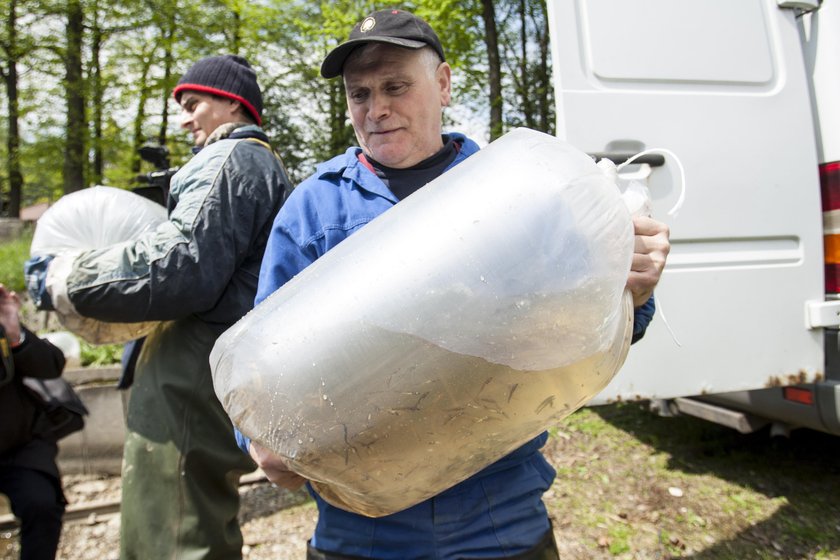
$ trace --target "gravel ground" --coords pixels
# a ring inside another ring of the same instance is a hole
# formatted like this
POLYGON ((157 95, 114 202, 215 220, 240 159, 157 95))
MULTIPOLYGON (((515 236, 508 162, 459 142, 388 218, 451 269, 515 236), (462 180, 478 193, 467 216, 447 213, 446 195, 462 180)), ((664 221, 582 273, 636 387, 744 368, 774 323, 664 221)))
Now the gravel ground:
MULTIPOLYGON (((802 560, 840 560, 840 447, 838 437, 805 430, 795 431, 789 439, 770 438, 766 432, 745 435, 691 418, 657 419, 638 405, 618 405, 581 410, 550 430, 551 437, 543 452, 559 474, 553 486, 544 496, 563 560, 619 560, 689 558, 696 560, 767 560, 776 558, 802 560)), ((305 544, 316 522, 316 509, 305 493, 282 492, 264 481, 242 485, 241 521, 245 542, 243 557, 247 560, 299 560, 305 558, 305 544)), ((69 560, 116 560, 118 556, 119 516, 110 513, 65 523, 59 558, 69 560)), ((119 499, 119 479, 65 475, 66 493, 71 504, 119 499)), ((0 535, 0 559, 17 559, 17 534, 10 531, 0 535)))
MULTIPOLYGON (((317 510, 304 492, 289 492, 277 489, 267 482, 244 484, 240 489, 242 504, 240 516, 244 540, 243 557, 249 560, 290 559, 305 558, 305 542, 312 533, 317 518, 317 510)), ((65 522, 59 547, 58 560, 118 560, 120 522, 118 513, 91 514, 81 519, 65 522)), ((116 477, 105 477, 70 475, 64 477, 65 493, 70 505, 94 502, 100 503, 119 500, 120 492, 120 479, 116 477)), ((18 558, 17 530, 10 530, 0 534, 0 558, 11 560, 18 558)))

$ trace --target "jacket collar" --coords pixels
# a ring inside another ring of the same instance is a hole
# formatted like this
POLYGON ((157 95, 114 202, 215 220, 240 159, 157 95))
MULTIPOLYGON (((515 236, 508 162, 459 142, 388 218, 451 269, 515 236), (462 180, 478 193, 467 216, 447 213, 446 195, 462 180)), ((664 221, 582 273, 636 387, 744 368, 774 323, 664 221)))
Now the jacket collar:
MULTIPOLYGON (((355 146, 350 148, 342 155, 318 166, 317 170, 319 179, 327 179, 331 176, 339 175, 345 180, 354 182, 359 188, 375 195, 383 197, 395 204, 399 201, 379 178, 359 160, 358 156, 362 151, 360 147, 355 146)), ((447 171, 480 149, 476 143, 460 133, 449 133, 444 136, 448 136, 461 146, 455 160, 447 167, 447 171)))
POLYGON ((264 142, 268 143, 268 137, 258 125, 242 122, 224 123, 218 127, 210 134, 202 146, 195 146, 192 148, 193 154, 197 154, 201 149, 223 139, 256 138, 264 142))

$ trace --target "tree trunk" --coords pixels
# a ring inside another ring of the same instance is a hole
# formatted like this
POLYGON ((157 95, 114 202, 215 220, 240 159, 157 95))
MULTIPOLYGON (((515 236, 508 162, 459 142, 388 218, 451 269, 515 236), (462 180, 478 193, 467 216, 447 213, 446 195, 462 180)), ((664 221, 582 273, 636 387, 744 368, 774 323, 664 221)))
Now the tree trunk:
POLYGON ((343 153, 349 145, 354 144, 353 137, 352 128, 347 125, 346 118, 347 106, 343 80, 339 79, 335 79, 328 82, 329 108, 329 119, 330 137, 328 143, 328 152, 321 159, 328 159, 339 153, 343 153))
POLYGON ((230 53, 237 55, 240 53, 242 40, 241 35, 242 19, 239 5, 236 5, 231 8, 233 19, 230 41, 230 53))
POLYGON ((67 28, 66 33, 67 41, 65 59, 66 75, 65 79, 67 114, 63 177, 64 193, 70 193, 86 187, 84 172, 85 164, 85 140, 86 132, 84 84, 82 70, 82 44, 84 28, 83 11, 80 0, 68 0, 67 9, 67 28))
POLYGON ((487 47, 490 114, 490 141, 494 140, 503 134, 503 124, 502 117, 503 111, 500 58, 498 44, 498 38, 496 26, 494 5, 492 0, 482 0, 484 25, 485 29, 485 43, 487 47))
POLYGON ((545 0, 538 0, 536 8, 539 12, 539 17, 535 17, 535 28, 537 32, 537 38, 539 45, 539 62, 536 74, 536 106, 539 117, 538 129, 549 134, 554 134, 553 89, 551 70, 549 63, 549 24, 545 0))
POLYGON ((520 58, 519 62, 520 82, 521 86, 520 93, 521 110, 524 116, 524 122, 526 127, 531 128, 535 128, 535 120, 534 101, 532 96, 531 85, 529 78, 528 51, 528 21, 526 7, 526 0, 519 0, 520 39, 520 58))
POLYGON ((7 24, 7 67, 4 75, 6 84, 8 113, 8 128, 7 147, 8 155, 7 164, 10 192, 7 214, 11 217, 19 217, 22 199, 23 177, 20 169, 19 146, 19 114, 17 61, 18 57, 17 32, 17 0, 10 0, 9 5, 7 24))
POLYGON ((177 28, 176 10, 177 6, 174 5, 169 8, 171 10, 165 33, 164 44, 164 62, 163 92, 161 122, 158 135, 158 142, 161 147, 167 144, 169 110, 169 98, 171 94, 172 86, 172 69, 174 62, 173 50, 175 44, 177 28))
POLYGON ((91 80, 92 84, 91 100, 93 136, 92 143, 93 159, 91 173, 91 183, 97 185, 102 183, 104 166, 103 147, 103 114, 104 92, 102 81, 100 56, 102 41, 102 32, 99 20, 99 10, 98 3, 93 4, 93 19, 91 35, 91 80))
POLYGON ((168 102, 171 94, 171 89, 170 85, 172 73, 173 57, 171 46, 166 49, 164 60, 164 65, 163 92, 162 107, 161 122, 158 135, 158 142, 160 146, 165 146, 167 142, 168 128, 169 106, 168 102))
POLYGON ((134 123, 133 130, 133 147, 131 157, 131 172, 137 175, 141 169, 141 159, 139 153, 139 148, 145 143, 145 139, 143 135, 143 126, 146 116, 146 107, 150 94, 150 89, 147 83, 148 76, 152 63, 153 53, 144 53, 144 57, 141 75, 139 79, 140 89, 134 123))

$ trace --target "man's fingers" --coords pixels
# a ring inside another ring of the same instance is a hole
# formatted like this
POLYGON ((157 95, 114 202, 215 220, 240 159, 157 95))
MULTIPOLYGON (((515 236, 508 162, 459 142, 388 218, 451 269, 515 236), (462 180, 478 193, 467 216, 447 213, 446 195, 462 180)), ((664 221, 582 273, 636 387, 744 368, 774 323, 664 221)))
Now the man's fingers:
POLYGON ((670 230, 666 224, 646 217, 634 217, 633 222, 635 235, 634 242, 634 252, 631 267, 631 271, 628 277, 627 286, 633 294, 634 304, 637 307, 643 304, 649 299, 661 276, 670 250, 670 230))
POLYGON ((660 232, 654 235, 636 235, 634 239, 634 254, 658 254, 656 260, 665 260, 670 251, 670 244, 668 232, 660 232))
POLYGON ((648 273, 657 273, 657 275, 663 271, 667 260, 667 253, 659 249, 647 252, 636 251, 633 255, 631 265, 631 272, 648 273))
POLYGON ((295 490, 301 487, 307 480, 290 470, 283 460, 269 450, 252 441, 249 447, 249 454, 263 471, 270 481, 278 486, 291 490, 295 490))
POLYGON ((649 236, 653 236, 664 233, 667 238, 670 234, 669 227, 664 223, 645 216, 637 216, 633 218, 634 231, 635 235, 649 236))

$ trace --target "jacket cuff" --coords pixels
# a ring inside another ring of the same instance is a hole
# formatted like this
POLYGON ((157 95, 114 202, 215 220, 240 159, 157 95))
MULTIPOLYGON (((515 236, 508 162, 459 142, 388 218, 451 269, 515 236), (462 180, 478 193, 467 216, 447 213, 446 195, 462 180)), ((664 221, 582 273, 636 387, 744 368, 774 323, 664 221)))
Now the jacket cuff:
POLYGON ((249 455, 250 438, 241 433, 238 428, 235 428, 234 431, 237 444, 241 450, 245 453, 249 455))
POLYGON ((636 342, 644 336, 645 332, 655 313, 655 301, 652 295, 647 302, 634 310, 634 318, 633 333, 631 341, 631 344, 636 342))

